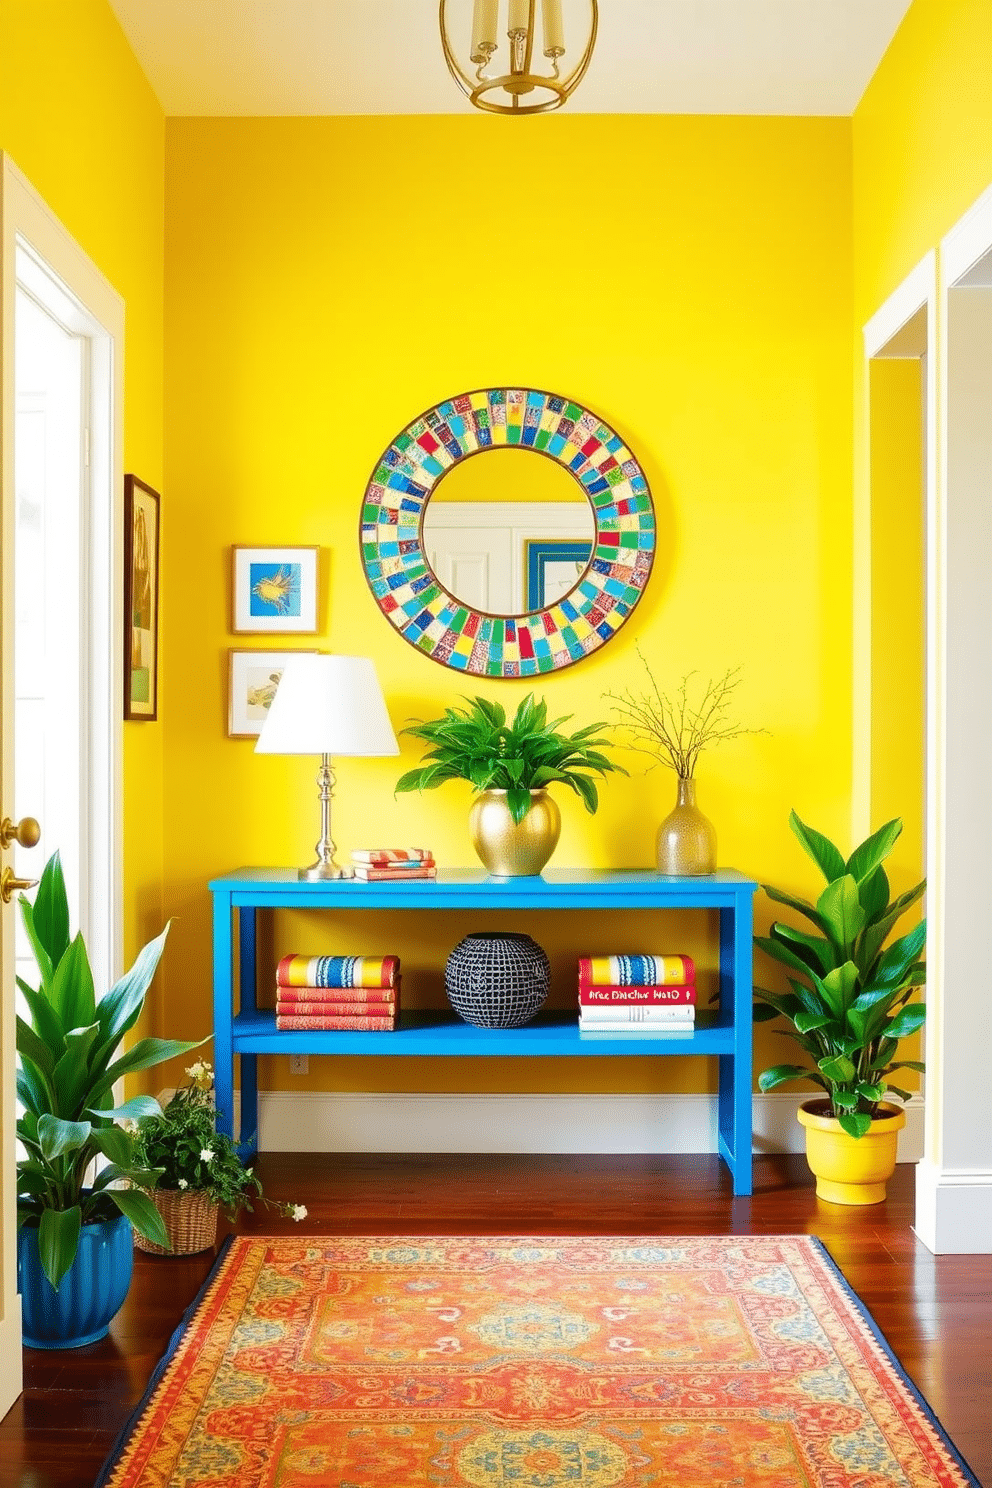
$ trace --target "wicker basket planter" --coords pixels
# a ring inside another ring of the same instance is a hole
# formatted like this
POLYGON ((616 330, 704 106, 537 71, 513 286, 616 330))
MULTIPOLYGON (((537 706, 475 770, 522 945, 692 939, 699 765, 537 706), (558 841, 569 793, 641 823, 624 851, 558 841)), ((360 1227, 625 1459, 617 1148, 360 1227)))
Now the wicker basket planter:
POLYGON ((201 1190, 158 1189, 150 1192, 149 1196, 162 1217, 169 1239, 169 1246, 165 1248, 153 1243, 134 1231, 134 1245, 144 1252, 159 1255, 187 1255, 197 1253, 212 1247, 216 1241, 219 1205, 201 1190))

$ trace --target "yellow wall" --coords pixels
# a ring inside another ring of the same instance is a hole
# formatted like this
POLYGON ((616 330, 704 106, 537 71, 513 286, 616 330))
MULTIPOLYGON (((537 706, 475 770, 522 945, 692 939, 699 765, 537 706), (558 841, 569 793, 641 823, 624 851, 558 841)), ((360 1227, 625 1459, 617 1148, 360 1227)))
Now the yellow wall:
MULTIPOLYGON (((126 302, 124 466, 161 491, 163 476, 163 389, 164 115, 105 0, 4 0, 0 8, 0 144, 126 302)), ((162 926, 162 793, 164 725, 160 722, 125 724, 124 919, 126 958, 162 926)), ((163 494, 163 524, 167 532, 170 520, 168 493, 163 494)), ((167 624, 167 598, 163 596, 162 619, 167 624)))
MULTIPOLYGON (((768 730, 703 756, 699 801, 718 826, 721 860, 770 881, 794 883, 804 863, 786 825, 790 807, 843 841, 850 800, 851 591, 850 126, 847 120, 560 116, 523 122, 527 149, 505 154, 506 121, 484 117, 168 121, 166 132, 166 373, 168 529, 165 548, 166 909, 178 916, 166 971, 171 1031, 209 1030, 209 876, 246 864, 305 862, 317 832, 314 761, 254 756, 251 743, 226 738, 231 543, 311 543, 322 547, 319 647, 373 655, 396 727, 474 689, 514 705, 525 687, 467 680, 416 654, 379 614, 361 573, 356 533, 361 495, 380 451, 414 414, 448 394, 505 382, 559 390, 603 414, 632 446, 650 479, 661 533, 658 562, 645 597, 621 635, 591 659, 540 684, 553 709, 584 723, 608 716, 607 691, 644 686, 635 640, 666 686, 695 669, 704 679, 741 664, 740 720, 768 730)), ((309 1083, 343 1089, 699 1089, 715 1073, 682 1061, 557 1061, 551 1064, 429 1061, 315 1062, 309 1083)), ((467 786, 393 799, 392 784, 419 754, 408 740, 401 761, 340 762, 334 834, 341 847, 429 841, 443 865, 471 864, 467 786)), ((627 753, 632 778, 607 780, 595 818, 567 797, 557 864, 649 866, 656 827, 675 799, 672 774, 627 753)), ((717 954, 711 925, 517 918, 552 954, 556 1003, 571 997, 577 951, 663 944, 697 952, 709 987, 717 954)), ((369 917, 355 914, 337 926, 347 948, 399 950, 408 1002, 441 1004, 443 956, 463 934, 496 916, 369 917)), ((282 918, 268 955, 332 944, 331 922, 282 918)), ((758 1059, 778 1057, 780 1042, 768 1036, 758 1059)), ((284 1060, 265 1079, 287 1085, 284 1060)), ((239 644, 262 650, 268 638, 250 635, 239 644)))
POLYGON ((987 0, 914 0, 853 117, 854 173, 855 312, 858 329, 992 181, 992 7, 987 0))

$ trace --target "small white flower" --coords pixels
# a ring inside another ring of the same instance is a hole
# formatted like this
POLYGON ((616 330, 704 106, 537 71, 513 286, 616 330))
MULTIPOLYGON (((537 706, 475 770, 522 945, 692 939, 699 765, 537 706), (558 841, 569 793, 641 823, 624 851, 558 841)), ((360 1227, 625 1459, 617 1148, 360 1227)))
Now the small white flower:
POLYGON ((214 1153, 213 1149, 206 1147, 199 1152, 200 1160, 205 1163, 213 1161, 214 1153))
POLYGON ((291 1216, 294 1221, 299 1222, 306 1218, 308 1213, 307 1206, 298 1204, 291 1207, 291 1216))
POLYGON ((188 1180, 184 1178, 180 1178, 178 1181, 178 1185, 179 1189, 184 1190, 188 1188, 189 1186, 188 1180))

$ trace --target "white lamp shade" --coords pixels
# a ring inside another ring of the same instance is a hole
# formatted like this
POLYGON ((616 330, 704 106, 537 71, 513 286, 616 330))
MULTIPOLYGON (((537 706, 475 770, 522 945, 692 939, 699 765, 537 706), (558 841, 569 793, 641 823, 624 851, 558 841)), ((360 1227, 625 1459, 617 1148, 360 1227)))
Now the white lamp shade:
POLYGON ((397 755, 399 750, 372 659, 361 657, 321 654, 300 654, 287 661, 255 748, 256 752, 280 754, 322 754, 361 757, 397 755))

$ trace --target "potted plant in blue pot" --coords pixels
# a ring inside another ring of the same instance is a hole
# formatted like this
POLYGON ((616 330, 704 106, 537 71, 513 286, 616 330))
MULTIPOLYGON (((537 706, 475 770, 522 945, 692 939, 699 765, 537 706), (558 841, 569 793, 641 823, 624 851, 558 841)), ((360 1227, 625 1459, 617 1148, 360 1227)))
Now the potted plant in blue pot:
POLYGON ((133 1265, 132 1227, 155 1242, 166 1243, 162 1220, 144 1190, 158 1177, 133 1164, 134 1134, 124 1125, 161 1109, 153 1097, 139 1096, 115 1107, 113 1089, 116 1080, 196 1047, 194 1043, 144 1037, 121 1053, 121 1044, 137 1021, 163 949, 168 928, 142 949, 129 972, 98 1000, 82 934, 70 938, 68 906, 62 869, 57 852, 46 865, 33 903, 20 896, 22 917, 40 975, 37 988, 18 978, 30 1019, 17 1018, 18 1096, 24 1110, 16 1130, 25 1155, 17 1162, 18 1268, 25 1344, 46 1349, 77 1347, 103 1337, 128 1293, 133 1265))

